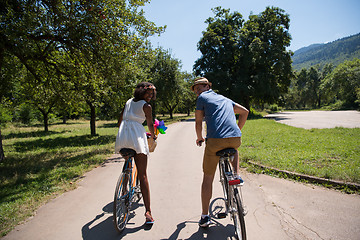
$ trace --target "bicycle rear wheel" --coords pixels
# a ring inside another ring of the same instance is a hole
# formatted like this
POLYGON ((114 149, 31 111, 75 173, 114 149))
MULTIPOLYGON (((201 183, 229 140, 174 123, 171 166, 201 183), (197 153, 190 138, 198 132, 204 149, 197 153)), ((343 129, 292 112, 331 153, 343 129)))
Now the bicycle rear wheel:
POLYGON ((232 208, 233 206, 232 212, 233 222, 234 220, 235 231, 238 239, 241 240, 246 240, 246 232, 244 215, 244 211, 241 199, 237 188, 235 187, 233 187, 233 191, 232 208))
POLYGON ((130 208, 130 192, 129 190, 131 189, 129 185, 130 179, 129 173, 123 172, 122 172, 118 180, 115 191, 113 206, 113 218, 115 226, 117 230, 117 231, 122 232, 124 229, 128 220, 130 208))

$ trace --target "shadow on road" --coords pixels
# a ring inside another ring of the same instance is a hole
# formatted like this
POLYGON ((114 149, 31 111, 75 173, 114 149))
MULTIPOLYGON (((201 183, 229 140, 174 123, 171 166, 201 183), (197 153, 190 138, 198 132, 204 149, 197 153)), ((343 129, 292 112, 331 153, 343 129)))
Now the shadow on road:
MULTIPOLYGON (((129 237, 133 234, 139 231, 147 231, 151 230, 151 226, 143 225, 135 227, 131 220, 135 215, 135 209, 136 209, 144 205, 139 203, 134 203, 129 218, 129 220, 123 232, 119 234, 114 227, 112 211, 113 207, 113 202, 112 202, 103 207, 102 212, 82 227, 82 238, 85 240, 115 240, 122 239, 126 236, 129 237)), ((216 198, 211 203, 210 214, 212 216, 212 224, 206 229, 200 227, 189 237, 185 239, 192 240, 205 239, 209 240, 228 239, 236 239, 233 225, 229 224, 225 226, 216 220, 216 216, 215 212, 219 210, 219 202, 224 200, 221 198, 216 198)), ((162 240, 174 240, 178 239, 181 232, 183 230, 188 226, 192 226, 191 229, 194 229, 193 225, 199 226, 197 221, 184 221, 176 225, 175 231, 167 238, 159 238, 162 240)))
MULTIPOLYGON (((236 239, 234 231, 234 226, 229 224, 226 226, 222 225, 222 224, 215 220, 212 220, 213 222, 214 223, 207 228, 204 228, 198 227, 198 230, 189 237, 184 239, 190 240, 194 240, 205 239, 209 240, 230 239, 236 239)), ((169 238, 164 238, 160 240, 175 240, 179 239, 179 235, 182 230, 185 229, 187 224, 194 224, 198 225, 198 221, 185 221, 178 224, 176 229, 171 235, 169 238)))
POLYGON ((111 202, 102 209, 102 213, 98 214, 95 218, 86 224, 82 228, 82 238, 85 240, 96 240, 100 239, 105 240, 110 240, 121 239, 130 234, 135 233, 141 230, 147 231, 151 229, 151 226, 144 225, 132 228, 131 220, 135 215, 135 209, 136 209, 144 205, 137 202, 133 203, 128 222, 123 232, 119 234, 114 225, 112 212, 113 208, 113 202, 111 202), (105 219, 99 223, 93 226, 90 226, 99 220, 105 218, 105 219))
MULTIPOLYGON (((191 240, 206 239, 210 240, 227 239, 236 239, 234 225, 228 224, 225 226, 219 222, 217 217, 218 213, 226 212, 224 199, 219 197, 212 200, 209 207, 209 213, 211 217, 213 223, 207 228, 203 228, 199 227, 198 228, 197 232, 193 233, 187 240, 191 240)), ((187 224, 194 224, 198 225, 198 221, 185 221, 178 224, 176 230, 172 233, 170 237, 165 239, 160 240, 174 240, 178 239, 180 232, 185 229, 187 224)))

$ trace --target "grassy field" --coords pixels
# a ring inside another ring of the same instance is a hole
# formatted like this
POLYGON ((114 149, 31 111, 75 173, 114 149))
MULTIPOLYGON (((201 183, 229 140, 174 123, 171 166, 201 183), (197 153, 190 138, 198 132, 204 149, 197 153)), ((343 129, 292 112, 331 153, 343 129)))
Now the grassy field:
MULTIPOLYGON (((24 127, 9 126, 2 130, 4 150, 6 155, 6 160, 0 164, 0 236, 6 235, 15 225, 31 216, 37 208, 53 197, 76 187, 76 182, 87 171, 102 164, 106 158, 112 154, 117 130, 116 121, 97 121, 97 136, 93 137, 89 135, 89 121, 69 121, 69 124, 51 124, 48 133, 43 133, 42 126, 24 127)), ((264 119, 248 120, 243 130, 243 143, 240 149, 240 156, 243 161, 250 160, 270 166, 316 176, 355 182, 360 183, 360 149, 359 145, 360 129, 345 129, 341 128, 318 130, 307 130, 295 128, 264 119)), ((187 117, 183 115, 176 115, 173 122, 187 117)), ((168 117, 158 117, 167 121, 166 125, 170 124, 168 117)))
POLYGON ((347 181, 360 183, 360 128, 350 129, 345 128, 323 129, 315 129, 307 130, 284 125, 271 120, 261 119, 247 121, 243 131, 242 145, 240 148, 240 158, 245 162, 251 160, 264 165, 314 176, 330 179, 347 181))

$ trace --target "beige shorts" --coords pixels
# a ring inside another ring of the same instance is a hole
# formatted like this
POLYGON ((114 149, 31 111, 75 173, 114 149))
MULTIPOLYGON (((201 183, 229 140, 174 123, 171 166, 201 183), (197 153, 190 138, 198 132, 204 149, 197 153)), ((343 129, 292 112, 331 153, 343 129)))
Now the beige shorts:
POLYGON ((203 160, 203 170, 204 174, 209 175, 214 175, 219 161, 219 156, 216 156, 216 152, 226 148, 233 148, 237 150, 240 147, 241 143, 241 137, 234 137, 232 138, 208 138, 206 141, 206 145, 203 160))

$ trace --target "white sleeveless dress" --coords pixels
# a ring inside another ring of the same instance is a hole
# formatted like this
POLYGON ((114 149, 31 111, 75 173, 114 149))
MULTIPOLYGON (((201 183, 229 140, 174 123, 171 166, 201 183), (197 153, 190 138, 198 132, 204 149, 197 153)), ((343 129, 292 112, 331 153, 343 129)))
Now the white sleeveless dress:
POLYGON ((149 155, 149 149, 145 129, 142 124, 146 119, 145 114, 143 110, 143 106, 147 102, 143 100, 136 101, 135 103, 134 98, 128 100, 125 106, 123 114, 123 119, 119 128, 118 133, 116 138, 115 149, 115 153, 119 153, 120 149, 125 148, 129 148, 135 150, 137 154, 141 153, 149 155))

